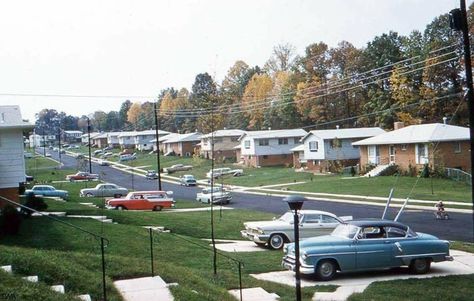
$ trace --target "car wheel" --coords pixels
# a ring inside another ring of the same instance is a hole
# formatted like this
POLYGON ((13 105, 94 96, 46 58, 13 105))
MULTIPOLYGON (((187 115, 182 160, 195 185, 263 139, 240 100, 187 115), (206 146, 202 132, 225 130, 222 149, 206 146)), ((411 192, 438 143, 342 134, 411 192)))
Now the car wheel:
POLYGON ((429 272, 431 264, 431 260, 426 258, 419 258, 411 261, 409 268, 412 273, 417 274, 425 274, 429 272))
POLYGON ((116 209, 122 211, 122 210, 126 210, 127 208, 125 206, 121 205, 117 207, 116 208, 116 209))
POLYGON ((153 208, 153 211, 161 211, 162 210, 162 206, 158 206, 160 205, 156 206, 153 208))
POLYGON ((93 197, 93 194, 92 193, 88 193, 87 192, 86 197, 93 197))
POLYGON ((331 260, 324 260, 320 262, 319 262, 317 266, 315 271, 316 275, 317 278, 322 281, 328 281, 334 278, 336 274, 337 270, 337 266, 335 262, 331 260))
POLYGON ((270 238, 269 244, 271 248, 277 250, 277 249, 281 249, 283 246, 285 241, 284 237, 280 234, 273 234, 270 238))

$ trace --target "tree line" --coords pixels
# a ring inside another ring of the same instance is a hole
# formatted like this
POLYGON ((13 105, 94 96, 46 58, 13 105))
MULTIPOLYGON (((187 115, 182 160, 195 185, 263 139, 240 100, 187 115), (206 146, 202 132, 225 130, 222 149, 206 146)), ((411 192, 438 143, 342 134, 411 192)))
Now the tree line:
MULTIPOLYGON (((452 118, 452 123, 463 125, 468 123, 467 105, 462 92, 464 84, 461 35, 450 29, 448 13, 435 18, 422 32, 414 31, 405 36, 393 31, 375 37, 364 47, 358 48, 344 40, 334 47, 329 47, 324 41, 308 45, 303 55, 297 55, 295 48, 289 44, 277 45, 268 60, 261 66, 250 66, 240 59, 231 66, 222 82, 218 83, 206 72, 197 75, 191 89, 170 87, 162 90, 156 99, 141 103, 128 100, 123 102, 119 111, 95 112, 89 117, 94 131, 141 130, 154 128, 154 102, 157 101, 160 129, 176 132, 193 132, 197 130, 206 133, 216 129, 233 128, 252 130, 292 128, 303 127, 310 129, 322 128, 376 126, 391 129, 394 121, 402 121, 406 124, 441 122, 443 117, 452 118)), ((37 127, 47 127, 55 124, 47 121, 59 117, 63 129, 84 129, 87 116, 77 117, 46 109, 37 114, 37 127)), ((471 4, 467 15, 471 21, 474 8, 471 4)))

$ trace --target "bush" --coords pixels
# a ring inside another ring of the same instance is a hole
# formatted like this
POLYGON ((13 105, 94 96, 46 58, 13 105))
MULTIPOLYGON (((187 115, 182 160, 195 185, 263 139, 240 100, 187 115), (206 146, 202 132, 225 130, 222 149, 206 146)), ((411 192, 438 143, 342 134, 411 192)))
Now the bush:
MULTIPOLYGON (((24 205, 30 208, 34 209, 38 211, 43 211, 47 209, 48 207, 46 203, 44 202, 43 198, 37 197, 32 193, 30 193, 26 196, 26 200, 24 204, 24 205)), ((31 210, 25 209, 22 208, 22 213, 28 217, 31 216, 32 212, 31 210)))
POLYGON ((399 170, 397 165, 393 164, 394 165, 391 165, 386 169, 380 173, 380 176, 390 176, 398 173, 399 170))
POLYGON ((356 171, 354 167, 355 166, 351 166, 350 171, 351 176, 354 177, 356 173, 356 171))
POLYGON ((7 205, 1 210, 0 215, 0 234, 9 235, 14 235, 18 234, 21 224, 22 220, 22 216, 21 215, 15 207, 10 205, 7 205))
POLYGON ((430 176, 430 169, 428 165, 429 164, 425 164, 422 170, 421 169, 420 177, 425 178, 429 178, 430 176))

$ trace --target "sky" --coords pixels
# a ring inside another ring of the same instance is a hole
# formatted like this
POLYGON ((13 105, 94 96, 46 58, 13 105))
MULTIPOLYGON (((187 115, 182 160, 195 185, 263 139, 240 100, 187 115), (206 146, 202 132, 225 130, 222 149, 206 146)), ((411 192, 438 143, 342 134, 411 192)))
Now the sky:
MULTIPOLYGON (((0 2, 0 105, 19 104, 24 118, 34 122, 34 115, 44 108, 54 109, 78 116, 90 114, 97 110, 118 110, 124 100, 138 101, 155 100, 160 90, 170 87, 190 89, 197 74, 207 72, 218 82, 222 81, 230 67, 239 59, 251 66, 263 66, 277 44, 291 43, 299 54, 303 54, 306 46, 321 41, 333 47, 343 40, 349 41, 357 47, 363 47, 376 36, 392 30, 405 36, 414 30, 421 30, 437 16, 459 6, 459 0, 217 0, 148 0, 135 1, 131 0, 31 1, 16 0, 0 2), (116 96, 108 98, 74 97, 54 97, 51 95, 116 96)), ((467 6, 474 0, 468 0, 467 6)))

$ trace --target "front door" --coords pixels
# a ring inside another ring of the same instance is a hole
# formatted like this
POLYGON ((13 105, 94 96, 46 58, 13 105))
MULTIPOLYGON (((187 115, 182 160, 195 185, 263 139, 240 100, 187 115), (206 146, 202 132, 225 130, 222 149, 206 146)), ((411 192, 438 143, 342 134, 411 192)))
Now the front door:
POLYGON ((389 148, 389 162, 390 164, 394 164, 395 162, 395 147, 392 145, 390 145, 389 148))
POLYGON ((375 165, 379 164, 379 148, 375 145, 369 145, 368 148, 368 162, 375 165))

